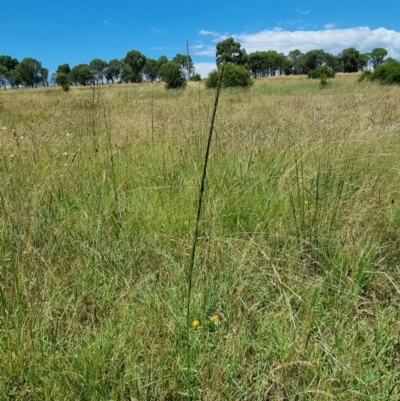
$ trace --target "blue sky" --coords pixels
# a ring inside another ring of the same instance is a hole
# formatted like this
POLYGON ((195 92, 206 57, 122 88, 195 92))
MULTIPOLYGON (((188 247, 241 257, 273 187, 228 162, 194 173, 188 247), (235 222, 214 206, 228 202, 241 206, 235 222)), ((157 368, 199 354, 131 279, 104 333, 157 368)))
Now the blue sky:
POLYGON ((34 57, 52 72, 59 64, 68 63, 72 66, 82 63, 88 63, 95 58, 107 60, 123 58, 129 50, 138 50, 152 59, 165 54, 170 60, 176 53, 186 53, 186 38, 190 44, 189 51, 195 63, 196 70, 204 77, 214 67, 215 49, 216 43, 231 35, 250 53, 257 50, 276 50, 285 54, 297 48, 304 52, 313 49, 322 49, 337 55, 344 48, 353 46, 365 53, 376 47, 385 47, 390 56, 400 60, 400 1, 395 0, 375 2, 371 0, 323 1, 261 1, 243 2, 215 0, 205 0, 199 2, 155 0, 151 1, 107 0, 72 0, 66 1, 34 0, 6 1, 2 8, 2 16, 0 26, 0 55, 9 55, 20 60, 25 57, 34 57))

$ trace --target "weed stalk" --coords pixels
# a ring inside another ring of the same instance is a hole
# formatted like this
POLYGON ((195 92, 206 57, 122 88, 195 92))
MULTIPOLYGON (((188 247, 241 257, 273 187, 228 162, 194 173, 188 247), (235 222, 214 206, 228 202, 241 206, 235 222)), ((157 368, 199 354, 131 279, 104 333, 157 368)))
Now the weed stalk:
POLYGON ((205 188, 205 184, 212 137, 214 128, 215 119, 222 83, 224 68, 224 63, 222 66, 219 83, 216 93, 210 126, 204 158, 204 163, 202 176, 200 184, 195 230, 192 247, 188 272, 187 279, 187 299, 186 322, 186 335, 187 357, 187 393, 189 401, 192 399, 192 380, 191 369, 192 361, 191 348, 190 329, 191 325, 190 312, 194 265, 195 261, 196 249, 198 238, 202 206, 203 196, 205 188))

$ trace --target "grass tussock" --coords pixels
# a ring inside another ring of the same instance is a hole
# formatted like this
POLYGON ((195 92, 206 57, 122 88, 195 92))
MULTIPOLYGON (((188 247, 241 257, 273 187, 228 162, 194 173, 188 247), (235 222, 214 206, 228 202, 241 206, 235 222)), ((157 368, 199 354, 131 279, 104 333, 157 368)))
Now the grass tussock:
POLYGON ((197 202, 214 95, 199 83, 189 83, 185 91, 166 91, 158 84, 99 86, 94 89, 75 87, 65 93, 56 88, 8 90, 1 93, 0 124, 0 400, 184 400, 189 377, 193 400, 399 400, 400 220, 400 143, 398 139, 400 124, 399 89, 366 83, 360 86, 352 75, 340 75, 324 90, 304 77, 280 77, 258 80, 250 90, 224 90, 220 97, 207 175, 193 277, 191 309, 191 371, 187 372, 186 319, 187 270, 195 225, 197 202))

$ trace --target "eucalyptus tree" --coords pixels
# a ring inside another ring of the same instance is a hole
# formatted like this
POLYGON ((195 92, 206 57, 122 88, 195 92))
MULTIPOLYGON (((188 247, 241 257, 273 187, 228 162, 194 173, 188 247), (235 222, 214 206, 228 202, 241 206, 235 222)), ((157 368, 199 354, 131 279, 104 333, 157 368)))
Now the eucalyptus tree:
POLYGON ((368 65, 370 58, 370 54, 368 53, 360 53, 358 63, 358 70, 363 72, 368 65))
POLYGON ((245 65, 248 57, 245 49, 241 47, 240 43, 235 41, 233 37, 230 37, 218 43, 216 47, 216 63, 218 67, 222 63, 230 63, 240 65, 245 65))
POLYGON ((282 67, 281 71, 283 71, 285 75, 292 75, 294 70, 292 62, 285 56, 283 60, 282 67))
POLYGON ((8 71, 16 69, 19 63, 17 59, 10 57, 12 56, 5 55, 1 55, 0 58, 0 65, 4 66, 7 70, 8 71))
POLYGON ((387 56, 388 52, 386 49, 382 48, 374 48, 369 55, 369 59, 371 64, 374 69, 378 67, 384 63, 384 58, 387 56))
POLYGON ((68 63, 66 63, 64 64, 58 65, 56 72, 57 73, 63 73, 68 75, 71 71, 71 69, 68 63))
POLYGON ((338 57, 332 54, 325 52, 324 53, 324 64, 322 65, 325 65, 331 69, 336 72, 339 72, 341 68, 340 59, 339 61, 338 57))
POLYGON ((0 87, 3 86, 5 90, 9 84, 11 87, 10 78, 9 80, 12 71, 15 71, 16 68, 19 63, 17 59, 14 59, 10 56, 6 55, 2 55, 1 57, 0 55, 0 87))
POLYGON ((142 77, 143 69, 146 63, 146 56, 136 50, 132 50, 128 52, 127 53, 124 59, 124 63, 128 66, 129 66, 131 70, 130 75, 130 82, 140 82, 142 81, 142 77))
POLYGON ((165 64, 169 61, 167 57, 164 55, 163 55, 159 57, 157 61, 159 69, 163 64, 165 64))
POLYGON ((339 59, 341 63, 342 71, 347 73, 352 72, 358 72, 359 68, 360 60, 360 52, 356 49, 354 47, 350 47, 343 50, 338 56, 339 59))
POLYGON ((105 78, 113 83, 115 82, 113 81, 117 81, 120 79, 122 70, 123 70, 123 60, 113 59, 111 60, 110 60, 107 67, 105 71, 105 78))
POLYGON ((143 72, 145 76, 147 81, 151 81, 152 82, 156 80, 158 78, 159 74, 159 66, 157 60, 153 59, 147 58, 146 63, 143 69, 143 72))
MULTIPOLYGON (((122 70, 121 73, 120 78, 124 83, 135 82, 142 82, 140 81, 139 80, 139 76, 136 75, 132 69, 131 66, 126 64, 127 65, 124 65, 122 70)), ((141 79, 141 74, 140 77, 141 79)))
POLYGON ((399 61, 391 57, 389 57, 384 60, 382 65, 385 65, 393 63, 398 63, 399 61))
POLYGON ((263 51, 258 51, 251 53, 248 55, 248 59, 247 63, 248 67, 254 78, 255 78, 268 75, 268 57, 267 52, 263 51))
POLYGON ((190 77, 191 74, 194 70, 194 65, 191 56, 186 55, 182 54, 176 54, 176 56, 171 60, 174 62, 178 64, 180 68, 182 74, 186 77, 190 77))
POLYGON ((39 83, 44 85, 45 86, 49 86, 49 70, 46 68, 42 68, 41 73, 41 81, 39 83))
POLYGON ((103 81, 104 73, 108 65, 105 61, 99 58, 96 58, 91 61, 90 60, 89 66, 91 73, 96 81, 100 81, 103 85, 103 81))
POLYGON ((313 49, 315 50, 308 51, 304 56, 304 68, 303 73, 308 73, 309 70, 313 70, 317 68, 315 67, 321 66, 326 64, 326 53, 321 49, 313 49))
POLYGON ((23 84, 23 82, 20 76, 18 69, 12 69, 14 70, 9 70, 7 73, 7 78, 9 85, 13 88, 18 88, 19 86, 23 84))
POLYGON ((278 51, 273 50, 269 50, 265 52, 266 62, 268 75, 274 76, 281 73, 285 56, 281 53, 276 52, 278 51))
POLYGON ((34 87, 44 82, 45 79, 47 79, 46 74, 46 70, 48 76, 48 70, 43 68, 41 63, 37 60, 31 57, 27 57, 22 60, 18 65, 16 69, 23 84, 28 87, 34 87))
POLYGON ((290 62, 292 63, 293 67, 293 73, 294 75, 303 74, 305 69, 305 54, 304 54, 298 49, 296 49, 289 52, 287 57, 290 62))
POLYGON ((80 64, 78 65, 73 67, 70 72, 69 75, 70 80, 76 85, 87 85, 92 83, 93 81, 93 76, 90 68, 88 64, 80 64))
POLYGON ((287 75, 292 74, 293 65, 289 59, 285 55, 274 50, 270 50, 266 51, 257 51, 248 55, 247 66, 251 72, 254 77, 274 75, 278 72, 280 76, 283 72, 287 75))

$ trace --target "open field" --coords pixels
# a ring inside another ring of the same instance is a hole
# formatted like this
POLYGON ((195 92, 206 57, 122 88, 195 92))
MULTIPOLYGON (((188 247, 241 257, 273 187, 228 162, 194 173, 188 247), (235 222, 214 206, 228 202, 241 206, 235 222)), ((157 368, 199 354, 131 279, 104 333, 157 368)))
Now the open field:
POLYGON ((68 94, 57 87, 0 91, 0 400, 89 400, 171 401, 188 399, 187 380, 191 381, 192 400, 399 400, 400 387, 400 88, 357 82, 357 75, 337 75, 328 89, 320 90, 318 82, 301 77, 261 78, 248 90, 224 90, 220 96, 208 169, 193 280, 190 321, 198 319, 201 325, 190 329, 190 369, 189 373, 186 328, 187 275, 195 226, 199 185, 215 93, 191 82, 185 91, 167 91, 159 84, 99 86, 94 89, 74 86, 68 94))

